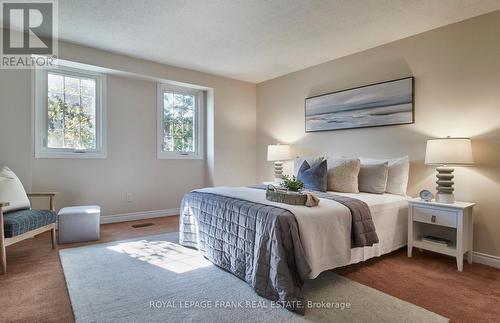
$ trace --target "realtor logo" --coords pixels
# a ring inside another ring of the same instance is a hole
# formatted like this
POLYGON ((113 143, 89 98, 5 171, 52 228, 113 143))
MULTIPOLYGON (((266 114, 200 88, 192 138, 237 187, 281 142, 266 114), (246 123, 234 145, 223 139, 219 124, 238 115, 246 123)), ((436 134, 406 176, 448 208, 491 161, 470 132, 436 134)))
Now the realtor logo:
POLYGON ((26 0, 28 1, 3 0, 1 4, 2 29, 1 68, 23 68, 44 67, 51 66, 53 61, 57 55, 57 0, 26 0))

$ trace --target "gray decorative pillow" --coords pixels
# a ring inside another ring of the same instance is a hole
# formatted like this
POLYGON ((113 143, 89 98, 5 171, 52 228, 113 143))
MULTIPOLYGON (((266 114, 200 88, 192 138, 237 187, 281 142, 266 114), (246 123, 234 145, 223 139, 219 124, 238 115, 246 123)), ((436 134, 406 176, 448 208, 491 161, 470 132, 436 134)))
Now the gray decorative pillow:
POLYGON ((390 159, 381 159, 359 158, 363 164, 379 164, 387 161, 389 165, 388 177, 386 189, 387 193, 402 195, 406 195, 408 182, 409 178, 409 171, 410 165, 408 156, 398 158, 390 159))
POLYGON ((311 167, 307 161, 303 162, 299 170, 296 178, 304 183, 304 188, 308 190, 319 191, 325 192, 327 188, 327 161, 325 160, 320 163, 312 167, 311 167))
POLYGON ((327 185, 328 191, 333 191, 351 193, 359 193, 358 182, 358 177, 360 169, 360 161, 357 159, 347 159, 343 158, 341 159, 328 159, 328 183, 327 185))
POLYGON ((364 192, 370 193, 383 194, 386 190, 388 175, 389 167, 388 162, 378 164, 361 164, 358 178, 359 186, 359 191, 364 192))

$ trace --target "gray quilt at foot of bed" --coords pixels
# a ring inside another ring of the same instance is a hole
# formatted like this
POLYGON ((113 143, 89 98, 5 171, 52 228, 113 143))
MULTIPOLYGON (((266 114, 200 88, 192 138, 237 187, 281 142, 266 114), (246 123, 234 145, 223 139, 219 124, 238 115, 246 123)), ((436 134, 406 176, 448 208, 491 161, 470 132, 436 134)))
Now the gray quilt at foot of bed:
POLYGON ((295 217, 290 211, 276 207, 208 193, 192 192, 185 195, 181 204, 180 244, 196 248, 202 252, 205 257, 218 266, 228 271, 250 284, 259 295, 274 301, 280 302, 285 308, 298 313, 304 314, 304 302, 302 294, 303 281, 301 277, 306 277, 310 270, 308 266, 299 236, 298 227, 295 217))

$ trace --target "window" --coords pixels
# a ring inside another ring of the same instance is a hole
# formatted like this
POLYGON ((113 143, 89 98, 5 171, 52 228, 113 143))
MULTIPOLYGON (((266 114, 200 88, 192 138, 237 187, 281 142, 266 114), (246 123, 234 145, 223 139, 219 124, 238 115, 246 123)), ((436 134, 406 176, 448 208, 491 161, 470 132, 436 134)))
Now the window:
POLYGON ((65 67, 60 67, 56 69, 35 70, 35 157, 40 158, 106 158, 104 125, 105 121, 104 100, 105 76, 96 72, 65 67))
POLYGON ((202 113, 203 99, 203 91, 187 88, 175 87, 165 84, 158 84, 158 120, 157 157, 160 159, 203 159, 203 117, 202 113))

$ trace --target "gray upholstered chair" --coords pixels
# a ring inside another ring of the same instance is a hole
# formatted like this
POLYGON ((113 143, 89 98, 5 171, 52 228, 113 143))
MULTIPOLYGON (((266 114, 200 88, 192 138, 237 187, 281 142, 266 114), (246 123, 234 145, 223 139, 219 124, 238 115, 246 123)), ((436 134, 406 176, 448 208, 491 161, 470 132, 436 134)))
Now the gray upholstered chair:
POLYGON ((2 209, 9 205, 8 201, 4 202, 0 201, 0 228, 2 229, 0 235, 0 261, 2 274, 7 273, 6 247, 20 241, 33 237, 46 231, 51 231, 52 244, 52 248, 55 248, 56 242, 56 215, 54 205, 54 198, 57 192, 45 192, 41 193, 28 193, 28 198, 39 197, 47 197, 49 200, 49 209, 43 210, 38 210, 28 209, 9 212, 4 214, 2 209))

